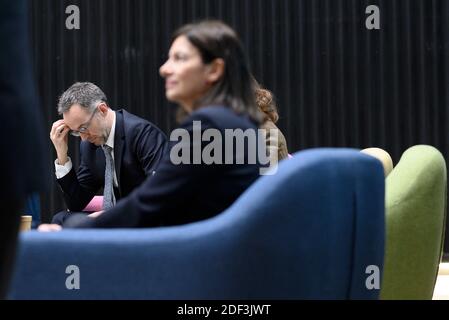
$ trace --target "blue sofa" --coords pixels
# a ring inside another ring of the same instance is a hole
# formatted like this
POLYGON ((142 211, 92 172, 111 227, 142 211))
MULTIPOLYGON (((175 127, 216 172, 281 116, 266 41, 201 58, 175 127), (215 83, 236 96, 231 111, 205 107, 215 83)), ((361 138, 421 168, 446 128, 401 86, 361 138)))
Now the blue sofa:
POLYGON ((384 174, 382 164, 372 157, 350 149, 312 149, 294 154, 293 159, 281 161, 277 174, 261 177, 226 211, 211 219, 180 226, 147 229, 81 230, 66 230, 55 233, 26 232, 21 235, 16 270, 9 295, 10 299, 378 299, 379 289, 366 286, 373 265, 382 272, 384 252, 384 174))

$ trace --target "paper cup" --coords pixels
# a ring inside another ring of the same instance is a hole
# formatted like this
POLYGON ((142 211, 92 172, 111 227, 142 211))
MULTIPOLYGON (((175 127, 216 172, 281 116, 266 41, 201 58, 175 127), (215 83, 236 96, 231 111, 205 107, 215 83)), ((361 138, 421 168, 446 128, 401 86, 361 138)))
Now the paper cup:
POLYGON ((29 231, 31 228, 32 220, 32 216, 30 215, 23 215, 22 217, 21 215, 20 231, 29 231))

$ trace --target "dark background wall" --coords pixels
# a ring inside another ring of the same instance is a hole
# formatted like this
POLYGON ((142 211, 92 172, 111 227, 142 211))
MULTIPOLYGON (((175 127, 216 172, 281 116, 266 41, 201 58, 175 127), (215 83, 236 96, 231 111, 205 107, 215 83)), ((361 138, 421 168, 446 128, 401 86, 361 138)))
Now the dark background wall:
MULTIPOLYGON (((256 78, 276 94, 281 117, 279 125, 286 136, 291 152, 306 148, 329 146, 362 148, 376 145, 389 151, 396 163, 403 151, 415 144, 431 144, 438 148, 447 159, 449 149, 448 61, 449 1, 445 0, 153 0, 76 0, 68 1, 32 0, 30 11, 35 69, 48 129, 57 118, 56 105, 58 96, 75 81, 92 81, 104 90, 114 108, 124 108, 153 122, 167 133, 174 128, 174 107, 165 100, 162 80, 157 70, 167 56, 171 32, 184 23, 208 17, 219 18, 227 22, 238 31, 246 48, 256 78), (381 30, 367 30, 365 26, 365 8, 372 4, 380 6, 381 30), (80 9, 80 30, 69 30, 65 28, 66 6, 76 4, 80 9)), ((53 213, 65 207, 58 189, 53 181, 51 193, 43 197, 43 219, 48 221, 53 213)), ((78 158, 77 140, 72 140, 69 152, 76 164, 78 158)), ((49 141, 48 150, 54 157, 55 153, 49 141)))

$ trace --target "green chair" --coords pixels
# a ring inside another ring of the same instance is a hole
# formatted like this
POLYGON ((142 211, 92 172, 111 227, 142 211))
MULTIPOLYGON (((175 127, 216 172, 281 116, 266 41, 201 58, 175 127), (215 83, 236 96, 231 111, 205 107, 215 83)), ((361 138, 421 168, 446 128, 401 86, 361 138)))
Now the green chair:
POLYGON ((410 148, 403 154, 398 164, 388 176, 386 180, 386 249, 383 276, 380 299, 432 299, 435 284, 442 254, 446 214, 446 184, 447 180, 445 160, 439 151, 433 147, 425 145, 419 145, 410 148))

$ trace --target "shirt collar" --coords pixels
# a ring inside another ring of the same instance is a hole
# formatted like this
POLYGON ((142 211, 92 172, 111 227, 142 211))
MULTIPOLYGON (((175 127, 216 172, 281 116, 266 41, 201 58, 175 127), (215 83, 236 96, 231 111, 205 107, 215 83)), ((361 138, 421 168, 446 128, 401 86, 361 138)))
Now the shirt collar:
POLYGON ((115 134, 116 120, 116 115, 114 111, 113 110, 109 110, 112 112, 113 116, 113 122, 111 128, 111 130, 109 134, 108 138, 105 144, 113 149, 114 149, 114 138, 115 134))

